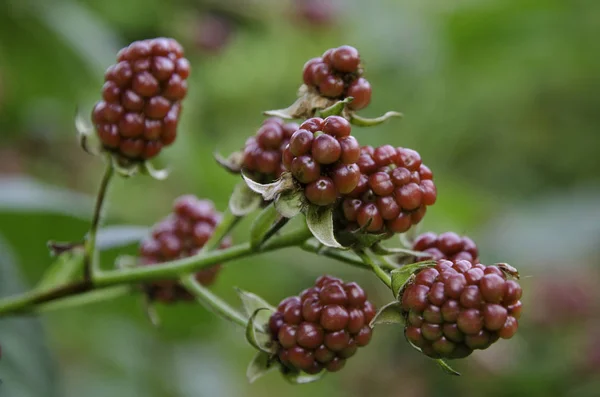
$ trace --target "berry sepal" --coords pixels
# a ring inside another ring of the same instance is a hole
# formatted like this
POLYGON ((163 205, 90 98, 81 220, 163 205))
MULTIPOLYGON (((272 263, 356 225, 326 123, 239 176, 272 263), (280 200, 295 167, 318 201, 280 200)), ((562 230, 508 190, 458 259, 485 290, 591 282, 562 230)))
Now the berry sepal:
POLYGON ((369 324, 370 327, 373 328, 377 325, 384 324, 403 324, 405 323, 403 315, 401 309, 400 304, 397 300, 389 303, 382 307, 376 314, 369 324))
POLYGON ((251 213, 260 207, 263 202, 261 195, 250 189, 246 183, 242 181, 235 186, 229 200, 228 206, 232 214, 239 217, 242 217, 251 213))
POLYGON ((271 344, 270 339, 265 331, 268 324, 268 319, 274 311, 274 310, 265 307, 256 309, 249 319, 246 328, 245 335, 248 342, 255 348, 260 351, 268 354, 272 353, 270 348, 271 344), (267 313, 269 317, 267 317, 267 323, 261 324, 256 324, 262 320, 262 312, 267 313))
POLYGON ((334 115, 338 115, 347 116, 347 112, 343 111, 346 109, 346 105, 355 99, 352 97, 348 97, 344 99, 335 103, 329 107, 319 111, 318 113, 318 117, 325 118, 334 115))
POLYGON ((277 117, 284 119, 307 119, 315 116, 318 111, 326 109, 336 105, 339 101, 321 96, 314 88, 311 88, 303 84, 298 91, 298 99, 293 104, 288 107, 283 109, 271 110, 265 111, 263 114, 268 116, 277 117))
POLYGON ((437 261, 429 260, 406 265, 401 267, 401 268, 393 270, 391 273, 392 285, 392 291, 395 297, 399 300, 407 285, 411 283, 414 278, 416 273, 426 268, 432 267, 436 266, 437 261))
POLYGON ((142 163, 141 164, 140 168, 142 173, 148 175, 157 180, 161 181, 166 179, 169 175, 169 171, 166 169, 159 169, 155 168, 153 164, 148 160, 147 160, 142 163))
POLYGON ((85 152, 92 155, 97 156, 101 154, 103 150, 102 144, 98 136, 94 132, 94 128, 82 114, 77 108, 74 122, 78 137, 80 145, 85 152))
POLYGON ((278 180, 272 183, 266 184, 259 183, 253 180, 242 172, 242 175, 248 188, 261 196, 264 201, 275 201, 274 207, 280 215, 286 218, 292 218, 302 211, 304 207, 303 190, 298 188, 289 172, 284 172, 278 180))
POLYGON ((279 367, 277 362, 271 354, 262 351, 258 351, 254 357, 249 364, 246 373, 247 378, 249 383, 252 383, 269 372, 279 367))
POLYGON ((333 210, 331 207, 323 207, 312 205, 308 207, 306 214, 306 222, 309 229, 315 238, 322 244, 328 247, 337 248, 344 248, 344 246, 336 239, 334 231, 333 210))
POLYGON ((389 119, 394 117, 398 117, 402 118, 404 114, 394 111, 388 111, 383 115, 379 117, 375 118, 365 118, 357 115, 353 112, 349 113, 349 120, 351 124, 364 127, 370 127, 379 125, 383 123, 389 119))
POLYGON ((214 152, 213 155, 214 158, 217 163, 226 170, 234 174, 238 174, 241 172, 243 165, 243 152, 239 151, 231 153, 228 157, 225 157, 218 152, 214 152))

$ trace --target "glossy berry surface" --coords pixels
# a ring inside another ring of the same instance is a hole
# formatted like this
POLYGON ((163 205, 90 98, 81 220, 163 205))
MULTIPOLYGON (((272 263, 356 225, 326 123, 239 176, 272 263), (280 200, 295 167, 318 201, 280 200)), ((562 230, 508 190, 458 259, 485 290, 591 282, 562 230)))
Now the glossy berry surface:
POLYGON ((443 259, 456 261, 457 260, 466 260, 473 263, 479 263, 479 254, 478 249, 473 240, 466 236, 460 236, 453 232, 447 232, 437 235, 431 232, 427 232, 417 236, 413 243, 412 249, 416 251, 421 251, 430 255, 429 259, 439 260, 443 259))
POLYGON ((368 81, 362 77, 363 70, 360 64, 360 56, 357 50, 351 46, 345 45, 340 47, 329 49, 320 57, 311 59, 305 63, 303 70, 303 80, 305 84, 315 90, 322 96, 334 99, 341 99, 351 96, 355 98, 348 106, 350 109, 359 110, 367 107, 370 102, 372 90, 368 81))
POLYGON ((283 153, 283 166, 290 171, 293 177, 303 188, 306 199, 314 205, 325 206, 332 204, 343 194, 347 194, 355 189, 360 179, 360 169, 356 163, 360 154, 360 147, 356 139, 351 136, 351 125, 345 118, 338 116, 330 116, 325 119, 313 118, 306 120, 292 135, 283 153))
POLYGON ((359 347, 367 346, 371 338, 372 331, 369 325, 376 313, 375 307, 367 299, 366 293, 354 282, 345 283, 340 279, 329 276, 323 276, 316 280, 315 286, 305 290, 298 296, 289 297, 280 302, 276 312, 270 318, 269 329, 279 363, 291 370, 314 374, 325 370, 331 372, 339 371, 345 364, 346 360, 353 356, 359 347))
MULTIPOLYGON (((221 214, 215 210, 213 203, 209 200, 201 200, 192 195, 184 195, 175 200, 172 214, 153 226, 150 236, 143 240, 140 247, 140 254, 141 264, 145 266, 157 266, 164 262, 187 257, 197 254, 213 234, 215 228, 221 220, 221 214)), ((174 280, 160 280, 144 286, 151 299, 167 303, 183 300, 192 300, 193 296, 174 280)), ((220 268, 220 264, 200 271, 196 274, 196 278, 202 285, 210 285, 215 279, 220 268)), ((231 246, 230 238, 226 238, 221 244, 221 249, 231 246)))
POLYGON ((421 349, 424 354, 433 358, 464 358, 477 349, 486 349, 500 338, 509 339, 516 333, 522 306, 520 299, 522 294, 521 286, 515 281, 508 278, 498 267, 472 263, 465 260, 452 261, 440 260, 435 267, 424 269, 417 273, 413 282, 405 288, 401 295, 401 306, 406 319, 405 336, 415 346, 421 349))
POLYGON ((281 118, 269 118, 264 121, 255 135, 247 140, 243 152, 243 162, 242 166, 245 172, 256 181, 263 183, 269 183, 279 178, 285 169, 282 162, 283 151, 288 144, 293 133, 298 129, 298 125, 294 123, 285 123, 281 118))
POLYGON ((357 163, 361 174, 356 187, 346 195, 344 200, 340 207, 341 217, 347 229, 355 230, 360 228, 369 233, 404 233, 413 225, 419 223, 425 214, 427 206, 433 205, 437 198, 437 191, 432 179, 433 175, 429 168, 422 164, 420 155, 412 149, 385 145, 377 148, 368 146, 362 147, 357 163))
POLYGON ((181 102, 187 94, 187 81, 190 71, 190 64, 183 54, 183 48, 175 39, 157 38, 134 42, 118 52, 117 62, 106 70, 105 81, 102 91, 102 100, 96 103, 92 113, 92 120, 104 149, 116 153, 121 157, 133 161, 147 160, 158 155, 164 147, 172 144, 176 138, 179 119, 182 108, 181 102))

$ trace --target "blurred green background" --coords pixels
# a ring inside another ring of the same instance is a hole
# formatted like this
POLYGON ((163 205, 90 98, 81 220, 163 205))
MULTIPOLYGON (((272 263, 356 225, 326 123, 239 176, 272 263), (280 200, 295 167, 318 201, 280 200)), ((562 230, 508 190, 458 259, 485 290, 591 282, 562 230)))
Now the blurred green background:
MULTIPOLYGON (((86 232, 103 162, 84 153, 77 144, 73 122, 76 107, 87 113, 99 97, 105 68, 114 62, 116 51, 133 40, 172 35, 184 45, 193 68, 178 140, 159 160, 173 171, 163 183, 144 177, 117 181, 111 190, 106 224, 148 226, 169 213, 172 199, 187 192, 212 199, 222 210, 237 179, 215 166, 212 151, 227 153, 239 149, 262 122, 261 111, 285 107, 294 100, 304 61, 342 43, 358 47, 374 91, 372 105, 360 114, 373 117, 393 108, 406 116, 372 129, 353 130, 362 144, 406 146, 418 150, 435 175, 440 198, 421 224, 421 230, 454 231, 472 236, 479 245, 483 263, 506 261, 521 269, 525 309, 517 336, 453 364, 464 376, 447 377, 435 364, 407 346, 399 327, 378 328, 370 345, 359 352, 340 373, 329 375, 316 384, 292 387, 273 372, 250 386, 245 379, 245 366, 254 353, 238 329, 192 304, 158 307, 163 326, 153 329, 144 315, 139 296, 39 316, 0 320, 0 397, 140 396, 153 397, 224 396, 375 396, 379 397, 480 396, 600 396, 600 154, 600 2, 595 0, 367 1, 295 0, 180 0, 0 0, 0 295, 8 295, 32 286, 51 262, 45 246, 46 240, 79 240, 86 232)), ((258 293, 274 303, 309 286, 319 274, 329 273, 360 282, 379 306, 391 299, 373 275, 291 250, 230 263, 221 274, 213 289, 235 305, 233 285, 258 293)), ((136 253, 136 245, 106 251, 103 260, 107 265, 120 253, 136 253)), ((137 228, 110 229, 115 240, 139 235, 137 228)), ((233 236, 243 242, 250 219, 233 236)))

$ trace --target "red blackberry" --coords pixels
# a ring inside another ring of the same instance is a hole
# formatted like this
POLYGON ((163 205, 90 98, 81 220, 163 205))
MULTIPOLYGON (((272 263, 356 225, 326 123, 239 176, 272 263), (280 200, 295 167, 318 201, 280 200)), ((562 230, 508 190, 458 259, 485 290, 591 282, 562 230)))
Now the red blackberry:
POLYGON ((265 183, 271 182, 278 178, 285 169, 282 163, 282 154, 292 135, 300 127, 294 123, 284 124, 283 120, 279 118, 270 118, 265 120, 255 135, 247 140, 245 146, 243 153, 243 167, 250 177, 258 182, 265 183))
MULTIPOLYGON (((192 195, 184 195, 175 200, 173 208, 173 213, 153 227, 151 235, 144 240, 140 247, 141 265, 159 265, 160 263, 194 255, 203 247, 212 235, 221 218, 221 214, 215 210, 213 203, 209 200, 201 200, 192 195)), ((145 287, 151 299, 168 303, 181 300, 192 300, 193 296, 174 280, 160 280, 147 285, 145 287)), ((220 268, 220 264, 197 272, 196 278, 201 284, 208 285, 213 283, 220 268)), ((221 249, 231 246, 231 241, 227 238, 221 244, 221 249)))
POLYGON ((363 72, 360 62, 360 56, 357 50, 353 47, 345 45, 340 47, 328 50, 320 57, 312 59, 305 63, 303 70, 303 80, 306 85, 315 89, 323 96, 334 99, 342 99, 349 96, 354 97, 354 101, 348 104, 349 109, 358 110, 365 108, 370 103, 371 95, 371 87, 367 80, 361 77, 363 72))
POLYGON ((283 153, 283 165, 289 170, 296 181, 303 187, 306 198, 315 205, 324 206, 334 203, 340 195, 349 193, 356 187, 360 177, 360 170, 356 163, 360 152, 359 145, 355 138, 350 136, 351 128, 347 120, 339 116, 330 116, 325 119, 313 118, 306 120, 292 136, 283 153))
POLYGON ((474 349, 486 349, 500 338, 509 339, 516 333, 522 306, 520 301, 522 290, 516 281, 507 279, 505 275, 498 267, 475 264, 465 260, 454 261, 440 260, 434 268, 427 268, 417 273, 413 282, 404 289, 401 296, 402 309, 406 319, 405 336, 411 343, 419 348, 428 356, 435 358, 462 358, 471 354, 474 349))
POLYGON ((351 230, 362 228, 371 233, 382 233, 386 232, 399 233, 405 232, 414 224, 419 223, 425 214, 426 207, 435 203, 437 195, 436 188, 432 180, 433 175, 429 168, 423 165, 419 154, 415 151, 410 149, 386 145, 376 148, 366 146, 361 149, 361 154, 357 162, 361 172, 359 181, 355 189, 347 194, 341 206, 342 218, 347 228, 351 230))
POLYGON ((479 263, 478 253, 478 249, 473 240, 465 236, 460 236, 453 232, 447 232, 437 235, 431 232, 427 232, 420 235, 414 240, 412 249, 416 251, 421 251, 430 254, 430 258, 436 260, 444 259, 453 261, 460 260, 466 260, 475 263, 479 263))
POLYGON ((322 276, 316 282, 314 287, 305 290, 298 296, 289 297, 280 302, 276 312, 270 317, 269 330, 276 349, 276 354, 281 364, 291 370, 315 374, 320 372, 324 369, 330 372, 336 372, 344 366, 346 359, 354 355, 358 347, 366 346, 371 339, 372 331, 369 325, 376 313, 375 307, 368 301, 365 292, 355 282, 345 283, 336 277, 322 276))
POLYGON ((105 149, 127 159, 137 161, 149 159, 158 155, 164 146, 172 144, 176 137, 180 113, 182 108, 181 101, 187 93, 187 78, 191 69, 187 59, 183 57, 183 47, 173 39, 157 38, 135 42, 119 51, 116 64, 109 67, 105 74, 105 82, 102 92, 103 99, 96 103, 92 115, 92 119, 97 133, 105 149))

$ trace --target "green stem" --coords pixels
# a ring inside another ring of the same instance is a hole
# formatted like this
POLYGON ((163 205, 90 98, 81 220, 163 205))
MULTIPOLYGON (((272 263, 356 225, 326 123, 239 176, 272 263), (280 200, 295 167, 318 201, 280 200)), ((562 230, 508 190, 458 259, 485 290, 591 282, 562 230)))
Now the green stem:
POLYGON ((318 241, 314 239, 309 239, 303 243, 300 247, 304 251, 312 253, 341 261, 345 263, 365 269, 365 268, 369 268, 363 261, 352 252, 326 248, 322 250, 322 245, 318 241))
POLYGON ((370 266, 379 279, 391 289, 392 287, 392 283, 390 275, 387 274, 365 251, 361 250, 355 250, 356 254, 362 259, 364 263, 370 266))
POLYGON ((86 293, 72 296, 38 305, 33 311, 36 313, 44 313, 61 309, 66 309, 109 300, 122 296, 128 295, 132 291, 132 287, 128 285, 123 285, 97 290, 92 290, 86 293))
POLYGON ((95 249, 96 243, 97 232, 100 222, 101 214, 104 202, 110 182, 114 173, 114 169, 112 161, 108 161, 107 165, 98 193, 94 210, 93 218, 89 232, 85 242, 84 271, 84 280, 92 280, 92 275, 100 270, 98 254, 95 249))
POLYGON ((189 275, 181 278, 180 281, 188 291, 190 291, 203 306, 217 315, 223 318, 241 326, 246 327, 248 319, 247 318, 209 290, 203 286, 195 279, 194 275, 189 275))
POLYGON ((226 211, 223 214, 221 221, 215 229, 213 234, 203 247, 201 252, 206 252, 211 251, 217 248, 220 244, 223 239, 235 226, 242 218, 233 214, 228 207, 226 211))

